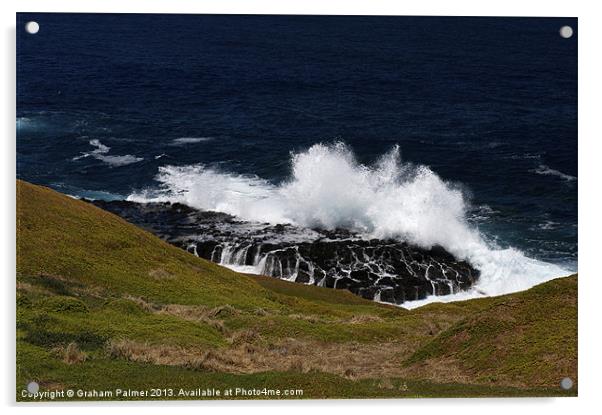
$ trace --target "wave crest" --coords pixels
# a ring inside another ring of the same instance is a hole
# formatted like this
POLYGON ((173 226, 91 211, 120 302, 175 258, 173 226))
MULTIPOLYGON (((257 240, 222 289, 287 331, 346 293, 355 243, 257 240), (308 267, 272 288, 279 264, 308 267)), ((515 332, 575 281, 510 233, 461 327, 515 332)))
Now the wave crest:
POLYGON ((472 295, 494 295, 521 290, 551 278, 568 274, 565 270, 557 266, 526 257, 522 252, 513 248, 499 249, 488 244, 478 230, 467 222, 468 201, 459 187, 442 179, 428 167, 401 162, 399 146, 395 146, 372 165, 365 165, 358 162, 350 149, 342 143, 314 145, 306 151, 291 155, 291 177, 277 186, 257 176, 247 176, 224 172, 202 165, 160 167, 156 180, 160 183, 159 187, 130 195, 127 200, 142 202, 155 201, 180 202, 199 209, 225 212, 246 220, 273 223, 290 223, 300 226, 330 229, 345 228, 360 232, 367 238, 395 238, 425 248, 440 245, 457 257, 470 262, 481 271, 481 278, 472 295))
POLYGON ((80 155, 73 158, 72 160, 75 161, 88 157, 92 157, 105 163, 111 167, 119 167, 139 162, 143 160, 143 158, 128 154, 124 155, 108 155, 111 148, 101 143, 98 139, 93 139, 88 142, 91 146, 96 147, 94 151, 81 153, 80 155))
POLYGON ((541 164, 535 169, 531 170, 531 172, 541 175, 546 175, 558 177, 563 180, 570 182, 576 181, 577 177, 564 173, 558 170, 553 169, 546 165, 541 164))

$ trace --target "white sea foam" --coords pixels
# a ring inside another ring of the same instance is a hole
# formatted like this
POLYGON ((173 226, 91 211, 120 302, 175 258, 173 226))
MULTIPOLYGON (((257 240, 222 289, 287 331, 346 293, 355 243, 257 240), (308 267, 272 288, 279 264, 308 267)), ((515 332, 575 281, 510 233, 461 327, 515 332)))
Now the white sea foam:
POLYGON ((111 167, 119 167, 138 162, 143 160, 143 158, 130 155, 108 155, 111 148, 101 143, 98 139, 91 139, 89 144, 97 148, 90 152, 84 152, 72 159, 73 161, 88 157, 92 157, 106 163, 111 167))
POLYGON ((548 220, 544 222, 531 227, 530 229, 533 230, 551 230, 556 229, 559 225, 560 227, 560 223, 548 220))
POLYGON ((16 120, 16 127, 18 131, 21 130, 30 128, 35 124, 33 120, 31 118, 27 117, 17 117, 16 120))
POLYGON ((127 200, 142 202, 153 201, 176 201, 201 209, 225 212, 247 220, 274 223, 290 223, 301 226, 333 229, 341 226, 362 233, 368 238, 394 238, 427 248, 439 244, 458 258, 467 260, 481 271, 481 279, 471 291, 454 296, 430 297, 421 303, 469 298, 485 295, 496 295, 523 290, 552 278, 567 275, 568 271, 558 266, 526 257, 522 252, 514 248, 500 249, 490 244, 467 220, 468 203, 460 187, 443 180, 428 167, 411 165, 400 161, 399 147, 395 147, 372 166, 359 164, 345 144, 337 143, 332 145, 316 144, 306 151, 292 155, 291 178, 278 186, 258 177, 223 172, 202 165, 161 167, 157 176, 160 186, 130 195, 127 200))
POLYGON ((214 138, 210 137, 181 137, 173 140, 170 144, 173 145, 179 146, 188 144, 192 144, 210 141, 214 138))
POLYGON ((549 166, 541 164, 542 165, 539 165, 537 169, 535 169, 531 170, 531 172, 542 175, 549 175, 558 177, 569 182, 577 180, 577 178, 576 177, 551 168, 549 166))
POLYGON ((16 126, 17 134, 25 134, 37 132, 44 130, 46 130, 50 127, 46 119, 35 115, 30 116, 16 117, 16 126))

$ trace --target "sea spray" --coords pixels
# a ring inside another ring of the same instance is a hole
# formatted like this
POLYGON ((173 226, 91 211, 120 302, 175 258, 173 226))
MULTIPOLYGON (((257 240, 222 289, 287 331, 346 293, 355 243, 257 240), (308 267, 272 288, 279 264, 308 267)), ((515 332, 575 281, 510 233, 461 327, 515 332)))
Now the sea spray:
MULTIPOLYGON (((401 162, 399 146, 395 146, 372 165, 358 163, 349 147, 341 143, 312 145, 308 150, 291 155, 291 174, 289 179, 277 185, 256 176, 242 175, 226 172, 200 164, 188 166, 162 166, 156 178, 160 186, 129 195, 128 200, 137 202, 162 201, 178 202, 200 209, 227 213, 248 221, 263 222, 275 224, 290 223, 298 226, 327 229, 345 228, 359 233, 365 238, 393 238, 427 249, 439 245, 459 259, 468 261, 481 271, 481 276, 476 286, 468 292, 448 297, 461 299, 482 295, 497 295, 526 289, 536 284, 569 273, 558 266, 527 257, 520 251, 514 248, 501 249, 487 242, 481 233, 467 221, 468 201, 460 187, 445 181, 428 167, 401 162)), ((446 297, 429 297, 428 301, 446 300, 446 297)))

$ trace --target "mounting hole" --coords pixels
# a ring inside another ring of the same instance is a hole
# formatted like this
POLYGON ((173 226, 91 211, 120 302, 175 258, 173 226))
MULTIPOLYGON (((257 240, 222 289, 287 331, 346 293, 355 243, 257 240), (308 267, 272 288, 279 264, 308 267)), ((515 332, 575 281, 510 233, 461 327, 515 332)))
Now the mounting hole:
POLYGON ((30 34, 37 34, 40 28, 38 23, 34 21, 31 21, 26 23, 25 28, 26 32, 30 34))
POLYGON ((560 36, 566 39, 571 38, 573 34, 573 30, 571 26, 564 26, 559 29, 560 36))
POLYGON ((39 385, 37 382, 33 381, 27 384, 27 391, 32 394, 34 394, 38 393, 39 389, 39 385))
POLYGON ((565 390, 570 390, 573 386, 573 382, 571 378, 567 377, 566 377, 562 379, 560 383, 561 388, 565 390))

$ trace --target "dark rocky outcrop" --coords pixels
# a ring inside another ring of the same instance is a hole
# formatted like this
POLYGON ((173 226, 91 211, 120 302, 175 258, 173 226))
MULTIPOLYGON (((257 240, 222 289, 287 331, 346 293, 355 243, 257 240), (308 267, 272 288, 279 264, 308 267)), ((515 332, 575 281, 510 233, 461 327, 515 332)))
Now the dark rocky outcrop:
POLYGON ((468 289, 479 278, 479 272, 466 262, 458 260, 441 247, 424 249, 394 240, 362 239, 356 234, 347 230, 331 230, 307 229, 285 224, 274 225, 241 221, 225 213, 200 211, 178 203, 155 203, 141 204, 125 201, 93 201, 95 205, 110 211, 174 244, 198 256, 232 268, 302 283, 348 290, 365 298, 397 304, 424 298, 428 295, 444 295, 468 289))

